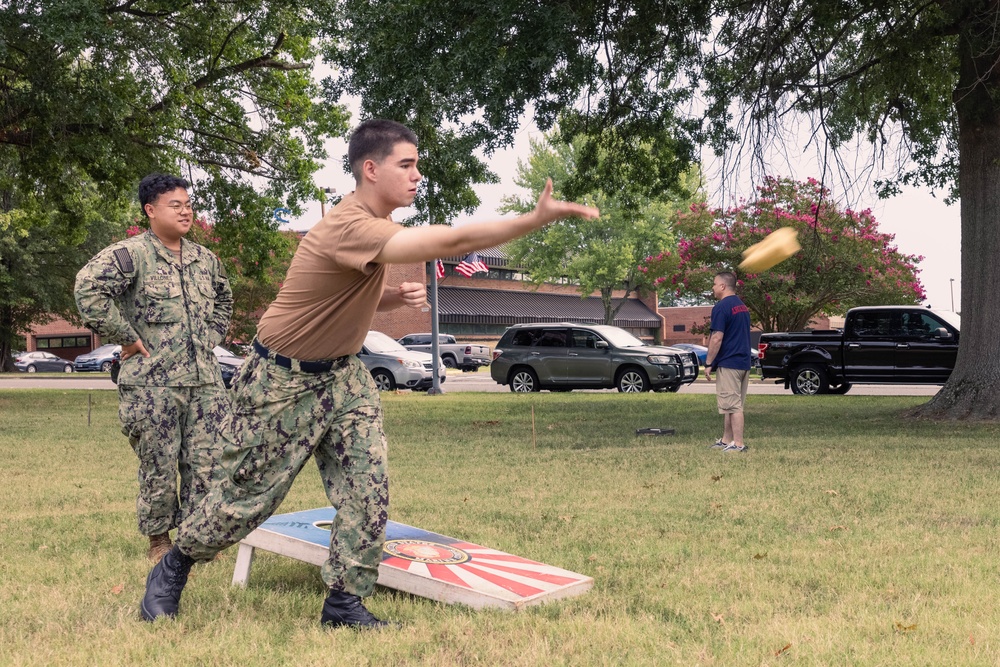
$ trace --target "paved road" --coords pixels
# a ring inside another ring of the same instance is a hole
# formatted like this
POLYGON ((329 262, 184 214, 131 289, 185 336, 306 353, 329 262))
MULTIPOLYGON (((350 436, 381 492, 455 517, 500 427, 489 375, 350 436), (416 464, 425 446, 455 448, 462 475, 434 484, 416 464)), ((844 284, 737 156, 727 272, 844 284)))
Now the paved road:
MULTIPOLYGON (((96 373, 77 373, 45 377, 39 377, 26 374, 0 374, 0 389, 27 388, 83 389, 87 390, 104 389, 114 389, 114 385, 106 374, 96 373)), ((443 387, 445 393, 456 392, 508 392, 509 388, 497 384, 492 380, 488 372, 466 373, 457 372, 449 375, 443 387)), ((850 395, 895 395, 930 396, 936 394, 940 387, 933 385, 857 385, 850 390, 850 395)), ((751 382, 749 394, 791 394, 781 386, 767 382, 751 382)), ((715 394, 715 385, 701 379, 681 389, 681 393, 715 394)), ((615 390, 596 390, 606 392, 615 390)))

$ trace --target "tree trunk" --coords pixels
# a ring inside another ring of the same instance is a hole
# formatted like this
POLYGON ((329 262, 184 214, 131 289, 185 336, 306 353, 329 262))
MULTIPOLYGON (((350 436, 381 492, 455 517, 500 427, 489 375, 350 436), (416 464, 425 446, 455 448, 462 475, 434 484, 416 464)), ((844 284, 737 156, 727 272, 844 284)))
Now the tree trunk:
MULTIPOLYGON (((17 372, 17 369, 13 362, 11 355, 12 348, 11 337, 7 335, 0 335, 0 373, 10 373, 17 372)), ((0 332, 13 334, 14 330, 14 324, 13 319, 10 315, 10 307, 0 307, 0 332)))
MULTIPOLYGON (((982 43, 981 34, 991 34, 989 28, 971 20, 969 27, 960 37, 960 78, 955 94, 959 133, 959 175, 961 227, 961 336, 956 366, 948 382, 931 401, 913 411, 914 416, 941 419, 997 419, 1000 415, 1000 346, 997 341, 1000 318, 1000 158, 1000 103, 994 100, 1000 91, 999 58, 996 45, 982 43), (986 32, 976 34, 981 27, 986 32)), ((986 18, 996 19, 998 11, 992 8, 986 18)))

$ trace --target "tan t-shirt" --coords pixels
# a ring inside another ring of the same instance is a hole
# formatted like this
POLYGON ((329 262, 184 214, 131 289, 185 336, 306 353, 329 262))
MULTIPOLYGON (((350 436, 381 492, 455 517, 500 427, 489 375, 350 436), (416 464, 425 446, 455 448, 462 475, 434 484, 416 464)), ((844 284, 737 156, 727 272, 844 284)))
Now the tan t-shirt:
POLYGON ((277 353, 300 360, 317 360, 330 359, 359 352, 373 320, 386 281, 387 265, 372 262, 387 241, 403 228, 386 218, 376 217, 351 193, 344 197, 301 241, 277 296, 260 321, 257 335, 262 344, 277 353))

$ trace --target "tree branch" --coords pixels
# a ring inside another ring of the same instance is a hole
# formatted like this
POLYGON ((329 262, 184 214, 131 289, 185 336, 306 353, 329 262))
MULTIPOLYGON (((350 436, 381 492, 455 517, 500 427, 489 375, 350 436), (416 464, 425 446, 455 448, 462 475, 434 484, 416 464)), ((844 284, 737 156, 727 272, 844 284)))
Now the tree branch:
MULTIPOLYGON (((305 63, 301 64, 287 63, 275 59, 286 37, 285 33, 279 33, 270 51, 256 58, 250 59, 237 64, 213 70, 195 81, 184 87, 189 90, 200 90, 231 75, 240 73, 255 68, 271 68, 287 71, 307 69, 311 66, 305 63)), ((160 111, 175 103, 169 97, 169 93, 162 99, 148 108, 146 112, 155 113, 160 111)))

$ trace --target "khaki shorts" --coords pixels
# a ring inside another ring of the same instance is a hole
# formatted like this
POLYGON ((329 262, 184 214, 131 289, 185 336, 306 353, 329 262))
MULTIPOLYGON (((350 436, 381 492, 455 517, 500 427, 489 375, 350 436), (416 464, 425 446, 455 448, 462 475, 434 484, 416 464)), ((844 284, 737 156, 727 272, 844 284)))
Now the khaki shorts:
POLYGON ((750 370, 740 370, 721 367, 716 369, 716 387, 718 411, 722 414, 743 412, 747 391, 750 370))

